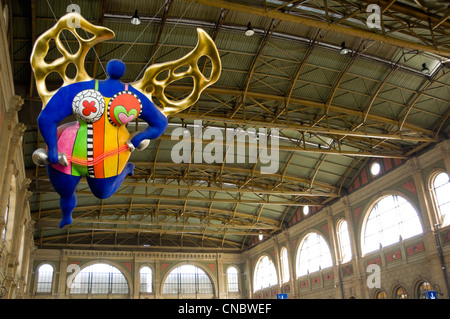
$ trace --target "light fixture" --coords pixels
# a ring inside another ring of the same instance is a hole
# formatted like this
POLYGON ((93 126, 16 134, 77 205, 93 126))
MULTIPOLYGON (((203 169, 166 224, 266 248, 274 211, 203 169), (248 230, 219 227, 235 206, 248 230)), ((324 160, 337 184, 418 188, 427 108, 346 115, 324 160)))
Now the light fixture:
POLYGON ((309 205, 308 207, 307 205, 303 207, 303 213, 306 217, 309 213, 309 205))
POLYGON ((187 124, 185 124, 184 127, 183 132, 183 136, 191 137, 190 136, 190 132, 188 128, 187 129, 187 124))
POLYGON ((429 73, 430 75, 430 71, 426 65, 426 63, 423 63, 422 66, 422 71, 421 69, 422 74, 428 75, 429 73))
POLYGON ((252 27, 251 26, 251 22, 249 22, 247 26, 247 30, 245 31, 245 35, 247 36, 251 36, 255 33, 252 27))
POLYGON ((261 234, 259 235, 258 236, 259 240, 262 241, 264 236, 261 234))
POLYGON ((141 21, 138 15, 138 10, 136 9, 134 14, 131 20, 131 24, 135 25, 139 25, 141 22, 141 21))
POLYGON ((378 176, 381 171, 381 167, 379 163, 377 162, 373 162, 370 166, 370 171, 373 176, 378 176))
POLYGON ((345 42, 342 42, 340 52, 340 54, 344 55, 349 53, 350 51, 351 53, 351 50, 347 48, 346 47, 345 42))

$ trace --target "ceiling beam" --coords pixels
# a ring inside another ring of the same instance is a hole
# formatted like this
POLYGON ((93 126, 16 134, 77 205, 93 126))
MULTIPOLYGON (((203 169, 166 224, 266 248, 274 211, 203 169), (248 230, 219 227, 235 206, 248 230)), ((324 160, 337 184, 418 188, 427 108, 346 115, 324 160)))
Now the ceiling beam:
MULTIPOLYGON (((88 247, 92 248, 111 247, 117 248, 118 244, 99 244, 103 241, 109 238, 105 236, 115 235, 117 230, 109 231, 100 231, 94 234, 101 238, 91 240, 91 244, 71 242, 68 241, 72 238, 83 237, 92 238, 92 233, 91 229, 86 230, 86 232, 80 232, 70 233, 69 227, 66 234, 62 235, 58 235, 36 238, 35 245, 39 247, 46 246, 52 246, 56 247, 60 246, 67 247, 88 247), (64 240, 66 241, 63 243, 57 241, 64 240)), ((212 237, 208 237, 207 240, 203 241, 201 246, 183 246, 179 245, 167 246, 157 246, 153 245, 153 247, 158 247, 168 249, 175 249, 179 250, 180 248, 185 249, 203 249, 207 250, 216 248, 218 250, 228 250, 232 249, 235 250, 240 249, 241 243, 237 243, 226 239, 226 243, 231 247, 216 246, 216 247, 205 244, 209 241, 221 243, 222 239, 212 237)), ((189 234, 185 234, 184 236, 196 239, 201 239, 201 235, 189 234)), ((120 248, 126 249, 126 247, 133 248, 139 248, 139 245, 120 245, 120 248)), ((143 248, 149 249, 149 247, 141 246, 143 248)), ((174 241, 174 243, 179 243, 179 241, 174 241)), ((136 235, 136 232, 131 233, 136 235)))
MULTIPOLYGON (((155 175, 156 169, 161 168, 181 169, 186 170, 188 165, 190 169, 207 170, 209 169, 214 170, 221 170, 222 165, 218 163, 217 164, 211 163, 212 164, 200 163, 181 163, 179 164, 171 162, 147 162, 133 161, 133 162, 137 168, 151 167, 152 172, 151 179, 152 180, 159 178, 155 175)), ((221 171, 231 172, 234 174, 241 174, 251 175, 255 177, 279 180, 285 180, 294 183, 302 183, 309 185, 311 181, 297 176, 278 174, 263 174, 257 171, 243 167, 225 166, 221 171)), ((322 182, 316 180, 315 186, 325 189, 326 192, 330 191, 333 192, 337 190, 336 186, 322 182)), ((43 180, 48 180, 45 176, 43 180)), ((42 180, 43 177, 37 177, 42 180)))
MULTIPOLYGON (((135 228, 127 228, 130 227, 138 227, 143 233, 147 229, 149 230, 154 228, 144 228, 147 227, 188 227, 191 229, 186 229, 187 232, 199 231, 200 228, 213 228, 208 232, 212 233, 219 230, 223 232, 226 229, 242 229, 249 230, 247 229, 266 230, 280 230, 280 227, 275 225, 267 225, 256 223, 236 224, 235 222, 233 225, 209 223, 175 222, 154 221, 154 222, 144 220, 142 221, 115 220, 107 219, 100 220, 91 218, 79 218, 75 217, 69 229, 76 227, 84 228, 83 224, 90 224, 87 228, 91 229, 92 225, 117 225, 125 226, 124 231, 135 228), (196 231, 195 228, 199 228, 196 231)), ((41 218, 41 221, 56 223, 60 222, 60 218, 41 218)), ((102 226, 96 226, 102 229, 102 226)), ((38 229, 40 225, 36 225, 38 229)), ((232 232, 227 234, 233 234, 232 232)))
MULTIPOLYGON (((275 185, 266 185, 269 187, 254 186, 252 182, 250 186, 244 187, 237 182, 235 183, 236 187, 228 187, 209 185, 199 185, 192 182, 181 179, 178 182, 184 181, 184 184, 174 184, 174 179, 169 180, 167 183, 155 183, 153 178, 151 182, 144 182, 132 181, 130 177, 122 183, 123 186, 155 189, 170 190, 177 190, 205 192, 210 192, 246 194, 269 195, 291 196, 314 197, 338 197, 338 194, 329 190, 320 190, 322 184, 315 189, 307 188, 310 190, 306 191, 295 185, 288 185, 282 186, 279 182, 275 181, 275 185), (296 186, 298 190, 293 190, 296 186)), ((49 182, 48 177, 44 175, 44 176, 33 178, 38 182, 49 182)), ((80 185, 87 184, 85 180, 80 181, 80 185)), ((197 178, 193 178, 193 182, 201 177, 197 178)), ((305 181, 311 185, 312 181, 305 181)), ((140 166, 135 163, 136 167, 140 166)), ((285 175, 281 178, 285 179, 285 175)), ((231 182, 227 180, 226 183, 231 182)))
POLYGON ((290 105, 290 100, 296 83, 309 57, 317 45, 319 41, 317 39, 320 35, 320 29, 316 34, 314 38, 310 43, 307 51, 299 64, 299 65, 295 74, 292 78, 288 89, 286 95, 287 97, 285 103, 285 107, 287 111, 288 108, 289 103, 290 105))
MULTIPOLYGON (((323 103, 302 98, 289 96, 279 95, 264 92, 248 91, 245 96, 254 99, 260 99, 285 103, 288 97, 291 104, 296 104, 311 108, 320 109, 327 109, 333 112, 354 116, 379 123, 397 126, 402 125, 403 128, 426 136, 412 137, 405 137, 408 135, 394 134, 387 135, 379 134, 372 134, 370 137, 367 132, 360 133, 352 131, 351 136, 369 137, 384 139, 394 139, 403 140, 407 139, 414 142, 437 142, 432 138, 435 134, 433 131, 417 125, 406 122, 402 124, 400 120, 388 118, 385 114, 377 114, 372 112, 366 115, 365 112, 353 108, 323 103)), ((199 113, 199 119, 206 119, 212 121, 220 122, 227 121, 227 123, 245 125, 248 121, 253 125, 258 125, 262 127, 273 128, 298 130, 306 132, 315 132, 319 133, 324 128, 316 127, 304 126, 293 121, 294 117, 290 117, 291 121, 274 123, 271 121, 257 121, 225 117, 223 113, 208 117, 199 113), (292 126, 288 123, 292 121, 292 126)), ((238 97, 242 96, 243 91, 234 87, 219 87, 213 86, 205 89, 202 93, 210 95, 221 95, 238 97)), ((174 84, 170 86, 170 91, 179 92, 191 92, 192 88, 187 86, 174 84)), ((187 118, 197 119, 195 115, 184 112, 173 114, 169 117, 178 118, 187 118)), ((39 98, 24 98, 28 101, 40 101, 39 98)), ((342 132, 341 135, 349 135, 342 132)))
MULTIPOLYGON (((220 203, 225 203, 233 204, 238 203, 252 205, 258 205, 262 204, 269 205, 282 206, 286 205, 297 206, 321 206, 321 204, 315 204, 310 202, 302 201, 298 201, 294 199, 274 200, 269 198, 265 199, 261 198, 256 200, 249 199, 235 198, 224 199, 220 198, 215 198, 213 202, 220 203)), ((183 196, 154 195, 152 194, 127 194, 119 191, 112 195, 112 197, 119 197, 147 199, 157 200, 178 201, 187 201, 207 203, 211 202, 211 199, 203 197, 183 196)), ((77 191, 77 195, 85 195, 92 196, 92 192, 88 190, 81 190, 77 191)))
MULTIPOLYGON (((235 174, 243 173, 254 178, 265 178, 278 180, 282 179, 287 180, 293 183, 302 183, 309 184, 310 180, 295 176, 289 175, 285 175, 277 173, 273 174, 263 174, 259 172, 252 169, 242 167, 228 166, 222 167, 219 163, 215 164, 195 163, 181 163, 179 164, 171 162, 158 162, 157 164, 158 168, 166 167, 184 169, 188 164, 191 169, 208 170, 206 169, 217 170, 221 169, 222 171, 231 172, 235 174)), ((316 186, 327 190, 333 192, 338 189, 334 185, 328 184, 324 182, 316 182, 316 186)), ((134 161, 133 163, 138 167, 150 166, 150 163, 144 162, 134 161)))
POLYGON ((133 186, 137 187, 163 189, 176 190, 197 191, 220 192, 232 193, 253 194, 272 195, 295 196, 318 197, 337 197, 337 194, 331 193, 313 192, 312 190, 308 192, 298 190, 296 191, 281 188, 281 189, 276 188, 272 190, 267 189, 236 188, 225 187, 209 186, 191 185, 169 184, 153 183, 133 182, 125 180, 121 185, 128 186, 133 186))
MULTIPOLYGON (((364 118, 365 115, 363 111, 358 110, 348 107, 333 105, 328 105, 324 103, 313 101, 307 99, 290 96, 290 102, 293 104, 299 104, 310 108, 325 109, 328 107, 330 111, 364 118)), ((228 87, 226 88, 221 88, 213 86, 205 89, 203 92, 207 94, 215 94, 229 96, 242 96, 242 90, 228 87)), ((264 99, 279 102, 285 102, 286 97, 282 95, 279 95, 262 92, 248 91, 246 96, 256 99, 264 99)), ((400 126, 400 121, 386 117, 386 115, 381 114, 369 113, 367 119, 377 122, 400 126)), ((403 127, 414 132, 423 133, 429 136, 433 136, 434 132, 425 128, 409 123, 404 123, 403 127)), ((172 85, 169 90, 190 92, 192 88, 190 87, 179 85, 172 85)), ((294 129, 300 124, 294 123, 290 127, 288 123, 270 123, 274 125, 279 128, 294 129)), ((185 113, 180 113, 173 114, 169 117, 180 118, 188 118, 185 113)), ((234 119, 225 118, 222 113, 219 117, 220 121, 216 118, 217 122, 225 120, 232 124, 234 119)), ((309 130, 314 132, 315 129, 307 126, 303 128, 305 132, 309 130)), ((199 120, 201 117, 214 121, 214 117, 207 117, 199 115, 199 120)), ((265 127, 264 122, 260 120, 260 126, 265 127)), ((243 120, 238 123, 245 125, 243 120)), ((401 139, 401 137, 397 135, 397 139, 401 139)), ((362 134, 366 137, 368 135, 362 134)))
MULTIPOLYGON (((433 78, 433 77, 427 80, 421 89, 417 93, 409 104, 408 106, 400 117, 402 118, 401 123, 399 130, 401 130, 406 121, 407 118, 414 106, 420 99, 422 96, 430 86, 441 78, 447 75, 448 74, 444 71, 443 70, 442 74, 433 78)), ((443 66, 440 66, 440 69, 435 73, 438 74, 443 68, 443 66)))
POLYGON ((159 49, 161 36, 165 25, 166 20, 168 16, 168 13, 173 2, 173 0, 168 0, 165 5, 164 12, 161 19, 160 24, 156 38, 154 46, 152 47, 151 56, 150 54, 151 65, 155 64, 156 54, 159 49))
MULTIPOLYGON (((395 12, 411 17, 416 18, 422 21, 426 22, 430 21, 435 23, 439 22, 441 18, 439 16, 431 15, 425 11, 419 10, 411 6, 402 3, 398 1, 397 2, 391 3, 388 8, 391 12, 395 12)), ((377 4, 384 8, 392 1, 382 0, 360 0, 363 2, 369 4, 377 4)), ((450 23, 445 23, 443 26, 446 28, 450 28, 450 23)))
MULTIPOLYGON (((199 215, 211 211, 213 214, 210 219, 226 223, 229 222, 235 225, 248 225, 250 220, 254 219, 254 214, 236 210, 236 204, 233 210, 229 210, 220 208, 197 206, 187 203, 186 208, 186 217, 191 217, 201 219, 206 215, 199 215)), ((103 219, 111 221, 111 218, 119 212, 123 214, 129 204, 124 203, 118 204, 111 204, 107 203, 102 205, 102 214, 99 215, 99 205, 79 205, 75 207, 73 212, 74 218, 86 218, 95 216, 97 221, 101 222, 103 219)), ((170 210, 175 212, 180 210, 180 205, 174 204, 148 203, 143 204, 139 203, 133 205, 133 210, 132 215, 145 217, 147 215, 157 216, 162 215, 175 217, 175 213, 170 214, 165 211, 170 210)), ((31 212, 31 213, 40 215, 39 221, 52 221, 55 215, 60 215, 60 208, 42 210, 39 212, 31 212)), ((261 216, 259 226, 272 228, 277 225, 277 221, 268 217, 261 216)), ((160 220, 160 225, 162 225, 160 220)))
POLYGON ((444 15, 441 20, 437 21, 432 27, 432 30, 434 30, 446 21, 450 16, 450 10, 447 10, 447 11, 444 15))
MULTIPOLYGON (((241 244, 237 245, 229 245, 232 246, 236 246, 235 248, 231 247, 227 247, 217 246, 218 247, 203 245, 205 246, 185 246, 175 245, 171 246, 161 245, 152 245, 146 246, 136 243, 136 245, 121 244, 120 249, 131 251, 129 250, 146 252, 177 251, 175 252, 183 251, 206 252, 210 251, 219 252, 238 253, 242 251, 241 244)), ((51 241, 47 242, 45 240, 41 243, 38 238, 35 242, 35 247, 58 248, 81 249, 93 249, 91 248, 109 250, 118 248, 117 245, 109 244, 102 244, 92 243, 88 244, 84 243, 56 243, 51 241)), ((231 242, 227 241, 228 245, 231 242)))
POLYGON ((241 104, 237 106, 231 118, 236 114, 240 107, 244 107, 244 111, 243 113, 245 116, 245 103, 247 95, 253 74, 257 64, 267 43, 268 43, 269 39, 277 25, 273 19, 272 19, 270 23, 269 29, 265 32, 264 36, 259 46, 258 52, 256 54, 253 59, 252 65, 248 71, 243 90, 243 94, 241 104))
MULTIPOLYGON (((220 117, 220 114, 216 114, 210 113, 211 115, 178 113, 171 115, 171 117, 183 119, 196 120, 201 120, 245 126, 263 127, 284 130, 290 130, 307 133, 326 134, 336 136, 346 136, 387 140, 396 140, 414 142, 436 142, 435 137, 417 136, 411 136, 407 134, 397 133, 385 134, 381 133, 354 131, 342 130, 317 126, 310 126, 294 123, 272 122, 268 122, 257 120, 252 120, 241 118, 236 118, 220 117)), ((318 153, 334 153, 337 155, 359 156, 351 152, 329 150, 291 146, 279 145, 280 150, 291 151, 298 151, 318 153)), ((365 116, 364 112, 358 111, 363 119, 365 116)), ((202 139, 202 143, 208 143, 212 141, 202 139)), ((168 136, 161 136, 160 139, 171 138, 168 136)), ((369 156, 369 153, 360 155, 369 156)), ((395 154, 387 154, 388 157, 395 154)))
MULTIPOLYGON (((72 232, 77 233, 77 231, 92 231, 109 232, 117 234, 134 234, 138 233, 142 234, 147 233, 162 235, 190 235, 194 236, 198 235, 201 239, 203 237, 203 233, 199 230, 182 229, 175 229, 184 226, 181 224, 173 229, 167 229, 145 228, 132 228, 100 227, 93 225, 88 226, 88 228, 80 226, 72 225, 67 229, 72 232)), ((232 231, 228 229, 227 235, 232 236, 232 235, 239 236, 257 236, 261 234, 259 230, 254 230, 248 229, 244 231, 238 230, 232 231)), ((205 234, 221 236, 225 234, 225 231, 219 231, 215 229, 213 230, 204 230, 205 234)), ((219 239, 217 237, 214 239, 219 239)), ((219 240, 222 241, 222 238, 219 240)))
MULTIPOLYGON (((324 21, 314 19, 273 10, 269 11, 264 10, 264 8, 223 0, 185 0, 187 1, 209 6, 217 7, 248 14, 260 16, 298 24, 338 33, 387 44, 398 47, 428 52, 447 57, 450 57, 450 51, 436 48, 430 46, 395 38, 390 36, 386 36, 373 32, 360 29, 351 28, 335 24, 330 24, 324 21)), ((395 10, 394 5, 392 5, 390 10, 395 10)))
MULTIPOLYGON (((315 148, 314 147, 298 146, 284 145, 280 144, 277 146, 279 151, 296 152, 319 154, 326 154, 352 157, 357 156, 380 158, 395 158, 404 159, 408 158, 399 152, 388 152, 366 151, 362 149, 358 150, 349 150, 326 148, 319 147, 315 148)), ((320 133, 322 134, 326 131, 331 135, 348 135, 352 136, 353 131, 342 131, 330 129, 326 130, 320 133)), ((220 145, 221 144, 225 147, 227 146, 226 141, 218 141, 206 139, 200 140, 204 144, 208 144, 212 145, 216 144, 220 145)), ((249 150, 252 146, 248 143, 235 142, 236 147, 244 147, 249 150)), ((419 140, 422 142, 436 142, 435 137, 431 138, 425 138, 419 140)), ((171 137, 163 135, 158 138, 164 140, 171 140, 171 137)), ((404 141, 411 141, 415 137, 404 136, 404 141)), ((395 139, 393 137, 389 137, 397 134, 386 135, 386 136, 383 140, 395 139)), ((197 141, 194 137, 190 138, 192 144, 197 141)), ((200 116, 191 115, 190 118, 198 119, 200 116)), ((370 133, 367 133, 366 137, 370 137, 375 136, 370 133)), ((183 141, 187 141, 189 138, 183 136, 183 141)), ((252 124, 252 121, 247 121, 246 125, 252 124)), ((269 148, 272 146, 268 145, 266 146, 269 148)), ((210 119, 211 122, 214 119, 210 119)), ((183 118, 187 118, 182 116, 181 116, 183 118)))

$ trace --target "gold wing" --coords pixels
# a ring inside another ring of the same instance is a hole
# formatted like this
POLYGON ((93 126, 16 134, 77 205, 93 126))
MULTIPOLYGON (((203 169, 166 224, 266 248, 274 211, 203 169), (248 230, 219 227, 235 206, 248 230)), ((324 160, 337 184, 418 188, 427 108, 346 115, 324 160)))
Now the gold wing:
POLYGON ((85 57, 90 49, 97 43, 113 38, 115 35, 113 31, 107 28, 91 24, 78 13, 73 12, 67 14, 58 20, 57 24, 42 34, 36 41, 31 56, 30 61, 35 77, 37 90, 43 102, 43 109, 50 99, 58 90, 48 91, 45 81, 46 77, 52 72, 56 72, 60 75, 64 82, 62 86, 77 82, 90 80, 92 79, 87 73, 84 66, 85 57), (63 30, 70 30, 79 42, 79 48, 76 53, 72 54, 68 52, 62 43, 61 34, 63 30), (55 41, 56 47, 63 56, 49 63, 44 60, 49 50, 49 44, 52 39, 55 41), (66 74, 66 68, 71 63, 76 66, 77 73, 74 78, 69 78, 66 74), (94 35, 88 39, 81 38, 76 30, 77 26, 94 35), (77 23, 72 22, 77 20, 77 23))
POLYGON ((166 116, 180 112, 195 103, 199 98, 201 93, 204 89, 217 81, 221 72, 221 62, 219 54, 214 42, 206 32, 200 28, 197 28, 198 40, 196 47, 189 53, 180 59, 163 63, 154 64, 147 68, 142 79, 136 82, 132 83, 132 86, 139 90, 150 99, 154 96, 160 101, 163 106, 162 113, 166 116), (164 92, 165 87, 172 83, 185 77, 192 77, 193 81, 193 86, 192 90, 188 96, 181 100, 172 100, 167 97, 164 92), (198 64, 198 60, 203 56, 207 56, 211 60, 212 70, 210 76, 206 77, 200 70, 198 64), (168 70, 168 76, 163 80, 158 80, 156 76, 168 70), (177 71, 184 66, 188 66, 187 71, 177 71))

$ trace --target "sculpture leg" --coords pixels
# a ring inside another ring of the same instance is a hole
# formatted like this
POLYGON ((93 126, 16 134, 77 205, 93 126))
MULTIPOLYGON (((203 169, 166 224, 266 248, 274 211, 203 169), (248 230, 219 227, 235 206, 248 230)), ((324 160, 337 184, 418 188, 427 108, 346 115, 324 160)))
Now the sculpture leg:
POLYGON ((55 190, 60 196, 60 205, 62 213, 62 218, 58 227, 62 228, 66 225, 72 223, 72 212, 75 207, 77 203, 77 199, 75 191, 78 184, 81 178, 80 176, 74 176, 63 173, 53 168, 49 165, 47 165, 47 169, 48 175, 53 186, 55 190))
POLYGON ((108 198, 114 194, 120 186, 125 178, 134 174, 134 164, 130 163, 127 163, 123 170, 119 175, 106 178, 94 178, 86 177, 88 183, 92 192, 97 198, 104 199, 108 198))

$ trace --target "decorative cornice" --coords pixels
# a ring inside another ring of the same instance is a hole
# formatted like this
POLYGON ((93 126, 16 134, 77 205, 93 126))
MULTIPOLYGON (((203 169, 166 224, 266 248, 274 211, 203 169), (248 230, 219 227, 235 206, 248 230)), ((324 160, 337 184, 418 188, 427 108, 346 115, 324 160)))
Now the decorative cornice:
POLYGON ((20 123, 20 122, 16 124, 13 129, 13 134, 11 137, 12 143, 15 144, 17 143, 19 139, 23 136, 25 131, 26 131, 26 126, 24 123, 20 123))
POLYGON ((20 111, 21 108, 24 103, 24 99, 20 96, 19 95, 15 95, 11 97, 11 101, 12 111, 16 112, 20 111))
POLYGON ((204 253, 166 252, 137 252, 115 251, 102 251, 80 250, 67 250, 63 249, 61 253, 62 256, 69 257, 99 258, 112 258, 135 259, 163 259, 186 260, 197 260, 201 259, 206 260, 215 260, 222 259, 222 254, 212 253, 204 253))

